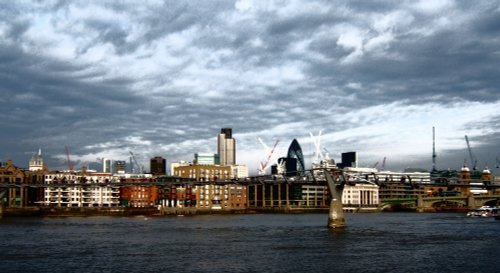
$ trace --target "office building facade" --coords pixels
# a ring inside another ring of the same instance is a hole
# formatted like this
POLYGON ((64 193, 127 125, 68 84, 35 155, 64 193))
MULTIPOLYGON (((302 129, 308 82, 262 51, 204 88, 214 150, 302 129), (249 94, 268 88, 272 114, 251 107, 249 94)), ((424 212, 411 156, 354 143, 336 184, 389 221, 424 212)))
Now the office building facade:
POLYGON ((220 159, 218 154, 208 153, 195 153, 194 156, 194 161, 196 164, 207 165, 220 165, 220 159))

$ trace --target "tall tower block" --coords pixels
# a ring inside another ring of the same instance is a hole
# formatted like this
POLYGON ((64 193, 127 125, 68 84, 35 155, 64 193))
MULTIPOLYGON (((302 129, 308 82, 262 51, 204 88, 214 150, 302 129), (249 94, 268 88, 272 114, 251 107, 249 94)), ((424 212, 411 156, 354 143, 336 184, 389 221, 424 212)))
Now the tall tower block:
POLYGON ((236 161, 236 140, 232 136, 232 128, 222 128, 220 133, 217 138, 217 151, 219 155, 221 165, 235 165, 236 161))

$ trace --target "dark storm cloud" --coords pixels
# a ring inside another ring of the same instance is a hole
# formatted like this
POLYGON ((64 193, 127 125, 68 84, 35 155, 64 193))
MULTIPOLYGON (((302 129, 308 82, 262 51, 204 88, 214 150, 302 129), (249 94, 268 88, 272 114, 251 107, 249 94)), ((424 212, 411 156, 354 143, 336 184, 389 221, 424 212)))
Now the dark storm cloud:
MULTIPOLYGON (((489 39, 483 39, 468 26, 458 25, 450 29, 439 30, 428 36, 423 36, 403 30, 393 33, 395 40, 387 47, 386 51, 399 57, 395 58, 389 58, 368 52, 363 53, 363 61, 353 63, 348 66, 339 66, 334 63, 325 63, 312 66, 312 73, 318 77, 326 78, 328 82, 335 82, 341 85, 353 80, 361 83, 369 89, 381 90, 376 97, 371 97, 367 103, 397 101, 406 98, 416 102, 431 99, 437 94, 448 93, 449 102, 453 102, 457 98, 482 101, 493 101, 498 100, 499 94, 493 84, 498 81, 497 73, 494 67, 499 60, 498 49, 498 43, 489 39)), ((347 55, 350 51, 334 44, 333 39, 318 42, 311 48, 336 61, 343 56, 347 55)), ((433 25, 426 25, 428 15, 414 14, 416 23, 411 26, 428 27, 432 29, 433 25)), ((500 18, 496 16, 499 11, 488 11, 494 14, 483 14, 485 18, 500 18)), ((487 19, 488 23, 495 20, 487 19)))
MULTIPOLYGON (((87 75, 85 72, 89 67, 52 60, 24 53, 16 48, 1 46, 0 51, 0 76, 4 117, 0 122, 5 139, 15 135, 19 137, 16 141, 8 141, 12 150, 24 151, 35 148, 43 143, 45 148, 51 151, 63 151, 60 145, 71 144, 81 148, 89 139, 96 140, 109 138, 113 133, 122 134, 128 130, 115 128, 107 130, 111 123, 126 123, 127 119, 123 113, 132 108, 134 104, 142 104, 145 98, 124 92, 128 85, 132 83, 130 79, 122 78, 114 78, 96 83, 86 82, 95 76, 93 72, 87 75)), ((76 147, 75 152, 80 151, 76 147)))

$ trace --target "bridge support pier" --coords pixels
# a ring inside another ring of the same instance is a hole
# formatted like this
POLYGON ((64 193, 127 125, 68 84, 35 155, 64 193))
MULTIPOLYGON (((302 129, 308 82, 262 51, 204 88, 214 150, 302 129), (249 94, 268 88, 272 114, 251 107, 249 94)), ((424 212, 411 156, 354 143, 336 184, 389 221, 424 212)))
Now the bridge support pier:
MULTIPOLYGON (((342 228, 346 226, 342 203, 341 198, 334 198, 332 195, 332 199, 330 203, 329 217, 328 220, 328 227, 336 229, 337 228, 342 228)), ((342 194, 342 190, 340 190, 340 195, 342 194)))
POLYGON ((477 208, 474 195, 470 194, 467 199, 467 205, 469 209, 475 209, 477 208))
POLYGON ((420 212, 424 212, 424 205, 423 198, 422 194, 418 194, 417 197, 416 205, 417 207, 417 211, 420 212))
POLYGON ((7 191, 1 191, 0 189, 0 219, 2 218, 4 211, 4 201, 3 203, 4 196, 6 192, 7 191))
POLYGON ((328 227, 334 229, 343 228, 346 226, 344 214, 342 201, 342 197, 344 185, 344 181, 340 181, 338 174, 333 177, 329 170, 324 169, 324 171, 330 193, 331 197, 329 214, 328 223, 328 227), (341 183, 335 183, 336 181, 341 183))

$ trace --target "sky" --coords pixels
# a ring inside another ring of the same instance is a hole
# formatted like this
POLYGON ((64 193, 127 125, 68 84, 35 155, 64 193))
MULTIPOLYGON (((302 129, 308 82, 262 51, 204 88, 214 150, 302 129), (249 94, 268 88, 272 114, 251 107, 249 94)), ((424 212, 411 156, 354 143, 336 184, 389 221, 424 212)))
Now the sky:
POLYGON ((411 167, 430 169, 432 165, 432 130, 434 126, 438 169, 458 169, 466 162, 471 165, 465 135, 469 138, 472 153, 480 169, 486 166, 498 173, 495 158, 500 157, 500 3, 496 1, 382 1, 316 1, 312 0, 282 1, 124 1, 3 1, 0 5, 0 161, 13 160, 16 166, 27 167, 30 158, 40 147, 49 169, 67 169, 66 145, 70 150, 70 161, 76 166, 88 165, 98 169, 100 158, 129 161, 130 151, 148 169, 151 156, 164 156, 168 162, 193 161, 193 153, 216 153, 216 137, 222 127, 231 127, 237 143, 236 163, 248 165, 250 174, 256 174, 259 162, 265 161, 268 153, 258 138, 270 147, 279 140, 274 156, 285 156, 292 139, 299 140, 309 167, 315 148, 310 132, 317 137, 321 130, 321 145, 338 163, 342 152, 357 151, 360 166, 381 165, 385 157, 385 170, 399 171, 411 167))

